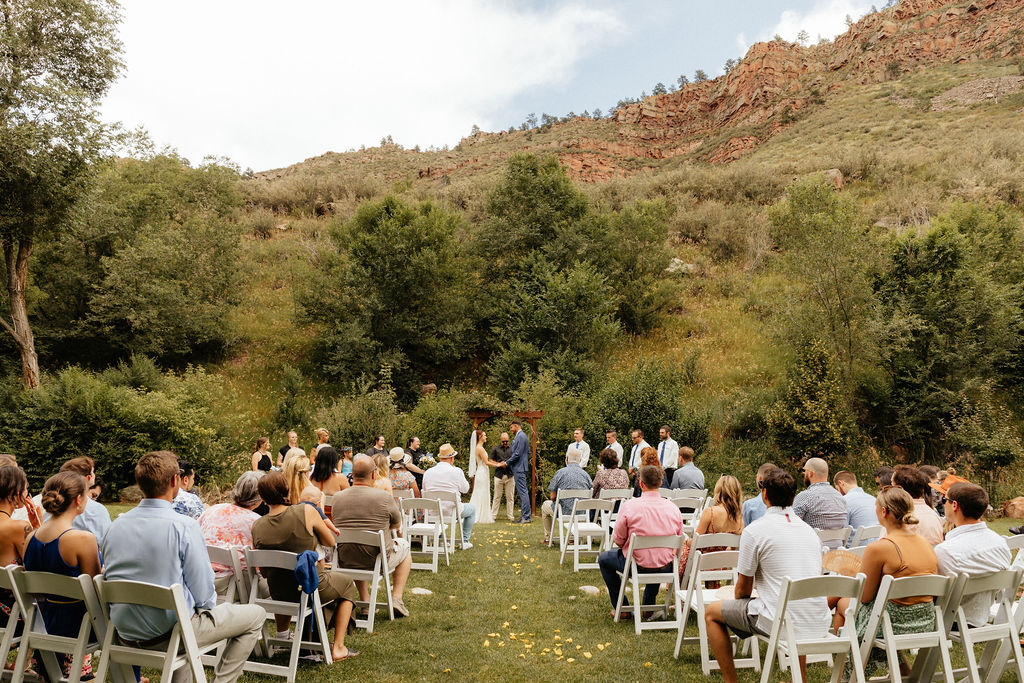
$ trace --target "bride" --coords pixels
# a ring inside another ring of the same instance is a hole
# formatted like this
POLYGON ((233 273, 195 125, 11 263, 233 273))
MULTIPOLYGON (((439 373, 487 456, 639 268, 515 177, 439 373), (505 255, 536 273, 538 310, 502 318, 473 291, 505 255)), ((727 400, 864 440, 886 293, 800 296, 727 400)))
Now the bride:
POLYGON ((498 463, 489 459, 483 445, 486 441, 486 433, 481 430, 474 430, 471 436, 469 466, 469 477, 474 480, 473 489, 470 502, 474 505, 477 513, 476 524, 489 524, 495 522, 491 507, 490 476, 488 467, 497 467, 498 463))

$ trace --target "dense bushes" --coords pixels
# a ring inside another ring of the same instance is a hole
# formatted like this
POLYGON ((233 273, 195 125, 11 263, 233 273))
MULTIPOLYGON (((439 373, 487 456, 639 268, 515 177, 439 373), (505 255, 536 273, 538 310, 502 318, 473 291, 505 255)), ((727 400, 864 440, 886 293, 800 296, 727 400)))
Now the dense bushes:
POLYGON ((210 416, 221 389, 219 381, 201 370, 189 370, 181 375, 153 373, 153 365, 140 358, 99 375, 72 367, 45 378, 40 389, 28 391, 8 383, 0 392, 0 448, 15 455, 29 477, 31 490, 38 491, 47 477, 53 474, 62 462, 82 454, 95 459, 97 472, 114 496, 121 487, 134 484, 134 466, 140 456, 152 450, 170 449, 194 464, 201 478, 227 479, 233 475, 225 466, 240 448, 230 438, 228 428, 210 416))

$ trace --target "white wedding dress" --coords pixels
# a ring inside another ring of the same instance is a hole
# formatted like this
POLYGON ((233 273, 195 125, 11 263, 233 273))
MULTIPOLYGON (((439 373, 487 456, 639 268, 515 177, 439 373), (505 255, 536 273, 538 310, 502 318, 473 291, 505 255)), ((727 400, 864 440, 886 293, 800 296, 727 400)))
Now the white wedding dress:
POLYGON ((471 438, 470 453, 470 463, 469 467, 470 477, 473 481, 473 487, 470 502, 476 508, 476 524, 490 524, 495 522, 491 507, 490 467, 478 461, 476 454, 476 440, 475 432, 471 438))

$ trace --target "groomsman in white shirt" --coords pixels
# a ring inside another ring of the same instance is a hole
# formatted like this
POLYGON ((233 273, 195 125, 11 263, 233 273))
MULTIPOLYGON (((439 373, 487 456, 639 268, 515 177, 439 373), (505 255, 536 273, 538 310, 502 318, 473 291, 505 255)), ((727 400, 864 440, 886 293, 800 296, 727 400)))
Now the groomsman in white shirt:
POLYGON ((671 483, 673 474, 678 466, 679 448, 678 444, 671 436, 671 428, 667 425, 662 425, 659 430, 660 442, 658 448, 659 460, 665 472, 667 480, 671 483))
POLYGON ((644 449, 650 447, 649 443, 644 439, 644 435, 642 429, 634 429, 631 434, 633 445, 630 451, 630 455, 628 468, 628 472, 631 477, 639 470, 641 463, 641 454, 644 449))
POLYGON ((585 470, 589 461, 590 453, 590 447, 587 442, 583 441, 584 431, 580 428, 574 429, 574 441, 569 444, 566 451, 567 459, 571 454, 576 453, 580 454, 579 466, 585 470))
POLYGON ((618 466, 622 468, 623 460, 623 447, 617 440, 617 430, 608 430, 606 433, 606 439, 607 447, 612 449, 616 453, 618 460, 618 466))

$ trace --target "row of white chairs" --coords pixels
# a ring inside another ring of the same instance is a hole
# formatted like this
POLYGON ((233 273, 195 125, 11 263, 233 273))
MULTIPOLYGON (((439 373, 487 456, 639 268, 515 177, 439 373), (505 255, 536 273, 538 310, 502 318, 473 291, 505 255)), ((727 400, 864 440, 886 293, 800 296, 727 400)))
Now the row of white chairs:
POLYGON ((848 525, 838 529, 815 529, 825 550, 830 549, 830 544, 837 544, 841 547, 861 547, 880 538, 884 535, 884 528, 880 525, 863 526, 856 529, 848 525))

